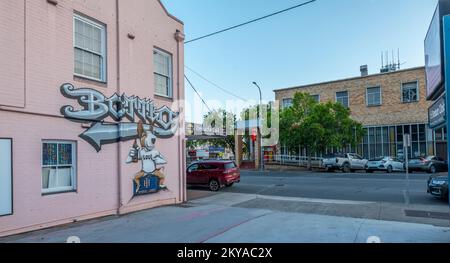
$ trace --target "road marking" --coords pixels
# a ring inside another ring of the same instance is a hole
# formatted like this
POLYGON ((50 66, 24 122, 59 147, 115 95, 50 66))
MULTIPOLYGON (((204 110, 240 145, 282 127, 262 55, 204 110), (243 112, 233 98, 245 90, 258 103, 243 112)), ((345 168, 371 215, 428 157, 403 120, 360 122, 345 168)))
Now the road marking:
POLYGON ((375 204, 376 202, 353 201, 347 200, 343 200, 323 199, 306 198, 290 197, 272 196, 262 195, 257 195, 256 197, 261 199, 265 199, 283 201, 294 201, 298 202, 317 203, 332 204, 353 205, 362 205, 375 204))

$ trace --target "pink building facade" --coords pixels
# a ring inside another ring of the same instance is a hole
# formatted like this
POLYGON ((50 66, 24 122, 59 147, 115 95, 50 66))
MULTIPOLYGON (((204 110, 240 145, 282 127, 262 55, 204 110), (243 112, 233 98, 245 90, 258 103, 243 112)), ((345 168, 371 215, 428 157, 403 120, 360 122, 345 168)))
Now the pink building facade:
POLYGON ((183 101, 184 97, 184 24, 169 14, 159 0, 15 0, 0 2, 0 236, 4 236, 98 217, 127 213, 159 206, 181 203, 186 200, 185 174, 183 101))

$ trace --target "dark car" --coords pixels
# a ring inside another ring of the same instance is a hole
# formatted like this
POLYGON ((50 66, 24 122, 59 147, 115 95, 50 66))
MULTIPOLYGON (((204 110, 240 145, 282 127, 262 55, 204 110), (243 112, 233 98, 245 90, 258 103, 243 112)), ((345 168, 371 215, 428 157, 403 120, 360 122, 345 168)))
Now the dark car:
POLYGON ((428 181, 428 193, 432 195, 443 199, 447 199, 449 198, 448 185, 448 177, 447 175, 445 176, 431 176, 429 180, 428 181))
POLYGON ((409 172, 417 171, 426 172, 434 174, 438 172, 444 172, 448 171, 448 163, 442 158, 435 156, 429 156, 427 157, 423 157, 411 159, 408 163, 408 168, 409 172))
POLYGON ((240 170, 233 161, 202 161, 193 163, 188 167, 187 172, 187 185, 203 185, 208 186, 211 191, 217 191, 224 187, 231 187, 235 183, 240 183, 240 170))

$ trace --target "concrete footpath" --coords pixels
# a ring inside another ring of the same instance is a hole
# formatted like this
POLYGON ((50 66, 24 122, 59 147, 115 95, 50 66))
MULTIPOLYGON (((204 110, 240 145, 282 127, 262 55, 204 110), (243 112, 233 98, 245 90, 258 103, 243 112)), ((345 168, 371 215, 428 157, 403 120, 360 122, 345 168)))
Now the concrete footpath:
POLYGON ((0 242, 62 243, 72 236, 79 237, 82 243, 280 243, 366 243, 369 237, 375 237, 385 243, 450 243, 450 218, 446 217, 448 211, 443 211, 441 207, 434 212, 428 207, 399 207, 401 205, 364 202, 275 197, 228 193, 213 194, 193 191, 190 196, 195 199, 183 205, 158 208, 118 217, 109 217, 0 239, 0 242), (405 210, 415 217, 407 216, 405 210), (412 222, 400 222, 408 219, 412 222))

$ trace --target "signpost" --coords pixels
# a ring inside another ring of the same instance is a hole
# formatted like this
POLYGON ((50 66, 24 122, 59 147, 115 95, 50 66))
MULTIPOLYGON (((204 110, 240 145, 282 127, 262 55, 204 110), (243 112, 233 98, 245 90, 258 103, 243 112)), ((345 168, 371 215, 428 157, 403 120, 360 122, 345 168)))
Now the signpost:
POLYGON ((411 138, 410 134, 405 134, 403 139, 404 151, 405 160, 406 178, 406 191, 404 192, 404 196, 406 204, 409 205, 410 203, 410 187, 409 168, 409 149, 411 146, 411 138))

